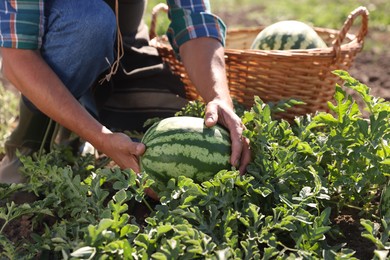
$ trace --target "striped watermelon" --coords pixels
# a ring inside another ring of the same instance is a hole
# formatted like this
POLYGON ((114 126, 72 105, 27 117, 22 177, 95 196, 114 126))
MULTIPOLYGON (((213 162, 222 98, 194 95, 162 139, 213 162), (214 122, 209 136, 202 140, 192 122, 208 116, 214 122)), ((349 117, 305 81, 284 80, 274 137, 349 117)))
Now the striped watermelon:
POLYGON ((141 156, 140 161, 141 171, 145 172, 156 181, 158 190, 161 190, 171 178, 178 178, 178 176, 185 176, 191 178, 196 182, 202 182, 209 179, 221 170, 231 168, 230 163, 231 145, 229 132, 220 126, 216 126, 209 128, 205 127, 203 118, 184 116, 177 116, 164 119, 156 123, 150 128, 146 132, 141 141, 146 147, 145 153, 141 156))
POLYGON ((301 49, 326 48, 327 46, 322 39, 313 28, 303 22, 292 20, 278 22, 266 27, 259 33, 255 39, 252 44, 251 49, 270 50, 278 50, 301 49))

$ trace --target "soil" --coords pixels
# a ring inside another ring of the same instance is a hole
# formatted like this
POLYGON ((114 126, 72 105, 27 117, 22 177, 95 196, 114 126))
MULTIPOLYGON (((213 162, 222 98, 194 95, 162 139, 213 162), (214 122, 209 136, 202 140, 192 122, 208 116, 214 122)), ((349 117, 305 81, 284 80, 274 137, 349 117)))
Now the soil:
MULTIPOLYGON (((356 59, 353 64, 349 71, 351 75, 362 83, 368 86, 371 90, 371 94, 376 97, 380 97, 390 102, 390 52, 375 53, 374 51, 363 51, 357 55, 356 59)), ((390 38, 390 33, 386 33, 389 40, 390 38)))
POLYGON ((335 244, 339 245, 344 243, 346 247, 355 251, 354 257, 364 260, 367 259, 372 259, 374 254, 373 253, 376 248, 372 242, 365 238, 361 236, 362 231, 362 227, 360 223, 360 217, 357 210, 348 209, 346 208, 339 214, 334 214, 331 218, 334 225, 338 227, 339 230, 342 235, 335 238, 328 237, 329 244, 335 244))

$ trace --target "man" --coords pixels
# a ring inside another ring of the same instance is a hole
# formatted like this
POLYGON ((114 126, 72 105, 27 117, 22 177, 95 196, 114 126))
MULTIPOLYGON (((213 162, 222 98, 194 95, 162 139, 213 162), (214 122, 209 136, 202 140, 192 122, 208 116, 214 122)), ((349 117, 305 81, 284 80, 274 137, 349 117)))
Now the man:
MULTIPOLYGON (((121 41, 116 41, 117 26, 115 14, 110 6, 116 7, 117 1, 89 0, 52 0, 48 1, 42 0, 29 1, 7 0, 0 3, 0 29, 1 53, 3 60, 3 73, 8 79, 22 94, 19 124, 7 141, 6 148, 7 153, 0 167, 0 183, 11 183, 25 181, 18 170, 20 163, 15 155, 16 149, 27 155, 40 147, 44 138, 53 133, 49 118, 73 132, 115 161, 123 169, 130 168, 139 173, 138 157, 144 153, 145 147, 142 143, 132 142, 128 136, 120 132, 113 132, 99 122, 94 116, 93 110, 88 110, 90 88, 96 80, 115 61, 114 46, 121 41)), ((243 127, 238 116, 234 113, 226 79, 223 48, 225 28, 221 20, 209 12, 209 2, 205 0, 186 1, 168 0, 169 14, 172 21, 168 33, 171 43, 187 70, 190 78, 207 104, 205 124, 210 127, 218 122, 227 127, 231 133, 232 145, 231 164, 237 166, 243 172, 250 159, 248 143, 242 136, 243 127)), ((145 2, 140 0, 119 0, 119 27, 124 36, 139 26, 145 2), (125 17, 126 11, 133 15, 125 17)))

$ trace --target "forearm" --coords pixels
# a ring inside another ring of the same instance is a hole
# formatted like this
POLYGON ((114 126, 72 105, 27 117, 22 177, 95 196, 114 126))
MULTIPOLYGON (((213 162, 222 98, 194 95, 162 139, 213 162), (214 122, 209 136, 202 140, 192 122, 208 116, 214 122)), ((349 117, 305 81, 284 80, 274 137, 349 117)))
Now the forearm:
POLYGON ((215 100, 222 100, 232 107, 233 106, 228 87, 226 74, 224 54, 224 49, 218 40, 211 38, 203 37, 188 41, 180 47, 180 55, 189 77, 206 103, 215 100))
POLYGON ((39 109, 44 113, 57 122, 92 143, 97 149, 102 148, 103 133, 110 133, 85 110, 66 88, 57 76, 45 62, 38 52, 29 50, 22 50, 7 48, 2 48, 3 64, 4 75, 39 109))

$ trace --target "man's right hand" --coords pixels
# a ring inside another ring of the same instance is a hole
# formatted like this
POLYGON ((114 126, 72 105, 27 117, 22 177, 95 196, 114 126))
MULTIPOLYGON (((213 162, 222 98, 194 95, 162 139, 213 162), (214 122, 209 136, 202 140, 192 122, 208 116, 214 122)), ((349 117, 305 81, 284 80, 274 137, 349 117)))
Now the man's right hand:
POLYGON ((140 172, 139 162, 139 158, 145 151, 145 144, 138 142, 133 142, 130 137, 125 134, 121 133, 113 133, 104 127, 102 133, 103 137, 101 139, 100 144, 96 148, 102 152, 115 161, 118 166, 123 169, 133 169, 136 173, 140 172))
MULTIPOLYGON (((131 169, 135 171, 135 173, 140 174, 139 158, 145 151, 145 144, 138 142, 134 142, 126 135, 122 133, 111 133, 108 129, 104 128, 103 134, 106 136, 102 140, 102 146, 101 151, 105 151, 105 154, 112 159, 122 169, 131 169)), ((146 188, 145 192, 148 196, 157 201, 159 200, 157 194, 150 188, 146 188)))

